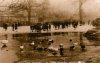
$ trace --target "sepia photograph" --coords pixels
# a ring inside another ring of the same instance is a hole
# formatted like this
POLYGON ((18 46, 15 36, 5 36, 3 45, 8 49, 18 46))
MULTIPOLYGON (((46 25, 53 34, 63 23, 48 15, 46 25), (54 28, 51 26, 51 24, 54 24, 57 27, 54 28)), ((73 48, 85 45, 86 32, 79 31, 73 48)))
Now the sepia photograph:
POLYGON ((0 63, 100 63, 100 0, 0 0, 0 63))

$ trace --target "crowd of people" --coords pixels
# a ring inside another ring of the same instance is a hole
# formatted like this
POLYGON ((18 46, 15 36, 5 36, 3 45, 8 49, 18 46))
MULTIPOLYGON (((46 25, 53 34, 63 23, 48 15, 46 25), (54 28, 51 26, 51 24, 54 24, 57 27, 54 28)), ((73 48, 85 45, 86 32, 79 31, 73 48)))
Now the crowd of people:
MULTIPOLYGON (((48 39, 48 43, 47 41, 48 45, 47 43, 48 47, 40 46, 42 43, 43 42, 39 42, 39 44, 37 46, 36 44, 33 40, 30 44, 31 45, 33 49, 31 50, 36 50, 40 52, 43 51, 47 51, 53 55, 55 56, 55 55, 59 54, 60 56, 64 56, 64 53, 67 53, 63 51, 65 51, 65 47, 64 49, 62 42, 60 45, 59 43, 59 48, 57 48, 53 47, 54 40, 50 39, 49 41, 48 39)), ((74 43, 71 38, 69 41, 70 44, 69 51, 74 52, 72 51, 76 51, 75 50, 76 45, 79 45, 80 47, 80 49, 83 53, 86 49, 86 47, 84 43, 80 42, 80 44, 75 44, 74 43)), ((24 46, 21 45, 20 48, 21 52, 25 51, 24 50, 24 46)))
POLYGON ((33 33, 33 29, 34 30, 38 32, 42 31, 40 30, 47 31, 51 30, 51 26, 52 24, 54 28, 57 29, 63 29, 70 26, 71 25, 74 27, 72 28, 77 28, 78 24, 78 22, 76 21, 72 21, 74 22, 47 22, 41 23, 37 23, 30 25, 30 29, 31 29, 33 33))
MULTIPOLYGON (((35 29, 35 32, 41 32, 41 30, 46 31, 52 30, 51 29, 51 25, 53 25, 55 29, 63 29, 70 26, 71 25, 74 27, 72 28, 77 28, 77 27, 79 23, 76 21, 69 22, 65 21, 67 22, 52 22, 48 23, 50 22, 39 23, 31 24, 30 26, 30 30, 33 32, 35 29)), ((49 46, 53 46, 51 45, 55 42, 52 40, 48 40, 48 46, 47 48, 43 48, 42 46, 36 46, 34 41, 33 43, 32 41, 31 46, 33 46, 34 51, 35 50, 40 50, 38 51, 43 50, 50 50, 48 51, 52 52, 53 55, 56 55, 59 49, 59 52, 62 57, 64 54, 64 48, 62 43, 61 45, 60 43, 59 48, 55 49, 56 48, 50 48, 49 46), (58 50, 57 51, 57 49, 58 49, 58 50)), ((16 22, 12 24, 12 29, 13 31, 17 31, 17 30, 20 25, 18 22, 16 22)), ((70 51, 74 51, 75 45, 72 40, 71 38, 69 41, 71 44, 69 48, 70 51)), ((80 45, 82 51, 85 51, 85 45, 82 43, 78 44, 80 45)), ((8 26, 8 25, 9 24, 5 23, 4 22, 3 27, 5 30, 6 31, 8 26)), ((22 44, 20 47, 21 51, 23 51, 24 47, 22 44)), ((4 44, 3 47, 6 47, 6 44, 4 44)), ((41 41, 40 44, 42 43, 41 41)))
MULTIPOLYGON (((80 24, 76 21, 71 21, 73 22, 67 21, 61 22, 57 21, 59 22, 55 21, 56 22, 49 22, 37 23, 31 24, 27 26, 30 26, 30 29, 33 33, 34 29, 36 32, 41 32, 41 30, 46 31, 47 31, 51 30, 51 26, 52 24, 54 28, 57 29, 63 29, 70 26, 71 24, 73 27, 74 28, 78 28, 76 27, 80 24)), ((13 22, 15 23, 12 23, 12 25, 10 25, 7 23, 3 23, 3 27, 6 31, 9 25, 10 26, 11 26, 13 31, 17 30, 19 26, 24 26, 20 24, 22 23, 17 22, 13 22)))

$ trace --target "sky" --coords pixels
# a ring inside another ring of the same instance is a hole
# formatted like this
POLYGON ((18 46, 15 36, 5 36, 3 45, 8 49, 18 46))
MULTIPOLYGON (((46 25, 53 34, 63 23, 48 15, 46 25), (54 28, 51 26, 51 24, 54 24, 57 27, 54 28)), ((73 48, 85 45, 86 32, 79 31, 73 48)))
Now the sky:
MULTIPOLYGON (((86 19, 93 20, 98 17, 100 17, 100 0, 86 0, 83 5, 82 7, 83 11, 84 15, 83 13, 84 17, 86 17, 86 19)), ((69 13, 73 15, 74 14, 76 13, 77 16, 78 12, 78 7, 79 3, 77 2, 80 0, 49 0, 52 2, 52 6, 56 8, 58 8, 69 13)))
MULTIPOLYGON (((79 0, 49 0, 50 6, 50 7, 54 9, 51 10, 57 10, 55 11, 59 10, 63 12, 65 12, 71 15, 72 17, 73 15, 77 16, 78 14, 79 0)), ((83 5, 82 7, 83 11, 83 15, 86 19, 90 20, 94 20, 95 18, 100 17, 100 0, 86 0, 83 5)), ((5 0, 0 0, 0 6, 4 5, 8 5, 13 1, 14 2, 18 2, 18 0, 5 0)), ((19 1, 23 1, 21 0, 19 0, 19 1)), ((42 0, 37 0, 40 1, 42 0)))

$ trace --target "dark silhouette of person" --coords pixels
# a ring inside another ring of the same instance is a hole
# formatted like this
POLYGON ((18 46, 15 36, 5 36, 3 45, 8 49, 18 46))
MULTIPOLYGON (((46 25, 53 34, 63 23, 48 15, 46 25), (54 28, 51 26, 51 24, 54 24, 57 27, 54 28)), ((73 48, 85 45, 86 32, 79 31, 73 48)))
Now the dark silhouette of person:
POLYGON ((74 47, 75 47, 72 41, 72 39, 70 39, 70 51, 74 51, 74 47))
POLYGON ((8 25, 9 24, 5 23, 4 22, 3 27, 5 30, 6 31, 8 26, 8 25))
POLYGON ((30 28, 33 33, 34 27, 33 23, 31 26, 30 24, 30 28))
POLYGON ((48 25, 49 30, 51 30, 51 24, 48 25))
POLYGON ((81 51, 85 51, 85 47, 86 48, 84 43, 80 43, 81 51))
POLYGON ((62 44, 59 45, 60 49, 59 47, 59 52, 61 56, 64 56, 64 49, 62 44))
POLYGON ((19 29, 18 28, 18 24, 16 22, 15 24, 15 30, 19 29))

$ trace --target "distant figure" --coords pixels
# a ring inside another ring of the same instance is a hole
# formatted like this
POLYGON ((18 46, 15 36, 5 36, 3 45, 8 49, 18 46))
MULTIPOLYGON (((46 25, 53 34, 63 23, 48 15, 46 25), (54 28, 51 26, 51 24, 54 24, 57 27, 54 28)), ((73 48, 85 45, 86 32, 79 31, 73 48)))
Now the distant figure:
POLYGON ((60 47, 59 50, 61 56, 65 55, 64 54, 64 49, 62 44, 60 44, 59 47, 60 47))
POLYGON ((84 43, 80 43, 81 51, 85 51, 85 44, 84 43))
POLYGON ((15 30, 19 29, 18 28, 18 23, 15 23, 15 30))
POLYGON ((49 30, 51 30, 51 24, 48 25, 49 30))
POLYGON ((73 41, 72 43, 72 39, 70 39, 70 51, 74 51, 74 47, 75 48, 73 41))
POLYGON ((12 24, 12 30, 14 31, 18 29, 18 23, 16 22, 12 24))
POLYGON ((8 25, 9 24, 5 23, 4 22, 3 27, 5 30, 6 31, 8 26, 8 25))
POLYGON ((38 45, 37 50, 39 51, 43 51, 44 49, 42 46, 38 45))
POLYGON ((30 28, 33 33, 34 27, 34 25, 30 25, 30 28))

